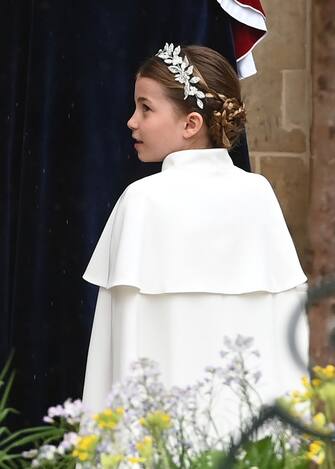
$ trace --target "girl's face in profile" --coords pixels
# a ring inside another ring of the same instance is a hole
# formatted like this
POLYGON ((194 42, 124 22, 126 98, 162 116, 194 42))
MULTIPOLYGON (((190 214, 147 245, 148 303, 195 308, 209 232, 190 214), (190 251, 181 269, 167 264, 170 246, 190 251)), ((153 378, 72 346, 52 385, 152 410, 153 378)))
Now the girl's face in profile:
POLYGON ((185 118, 182 114, 178 114, 175 108, 169 99, 165 96, 163 87, 156 81, 152 79, 143 77, 138 77, 135 86, 135 103, 136 107, 134 112, 127 124, 132 131, 132 137, 136 140, 135 146, 139 159, 144 162, 157 162, 161 161, 169 154, 175 151, 186 149, 186 141, 183 135, 186 123, 185 118))

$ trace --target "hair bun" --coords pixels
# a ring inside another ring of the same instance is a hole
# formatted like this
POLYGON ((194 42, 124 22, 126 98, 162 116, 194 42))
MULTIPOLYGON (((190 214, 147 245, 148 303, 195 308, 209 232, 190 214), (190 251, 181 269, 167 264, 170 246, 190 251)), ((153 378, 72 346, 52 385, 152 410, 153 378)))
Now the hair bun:
POLYGON ((234 98, 227 98, 223 101, 222 110, 218 112, 214 112, 215 117, 219 122, 221 129, 221 140, 223 144, 226 148, 229 148, 234 145, 234 144, 244 130, 245 125, 246 121, 246 115, 245 104, 239 101, 237 98, 233 97, 234 98))
POLYGON ((213 118, 209 130, 210 135, 215 144, 219 147, 230 148, 235 144, 244 130, 246 121, 246 115, 245 104, 240 101, 236 98, 225 98, 220 99, 219 110, 217 108, 213 110, 213 118))

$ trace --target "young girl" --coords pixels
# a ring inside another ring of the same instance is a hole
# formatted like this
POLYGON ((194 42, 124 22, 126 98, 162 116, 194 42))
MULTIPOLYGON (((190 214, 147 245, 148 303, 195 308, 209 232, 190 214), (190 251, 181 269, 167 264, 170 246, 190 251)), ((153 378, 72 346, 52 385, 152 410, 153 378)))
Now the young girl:
MULTIPOLYGON (((241 100, 239 81, 233 69, 219 53, 209 48, 197 46, 177 47, 167 45, 142 65, 137 74, 135 88, 135 111, 128 122, 139 158, 143 162, 163 161, 161 172, 141 179, 129 185, 118 200, 101 236, 83 278, 100 287, 98 295, 88 357, 83 399, 88 409, 100 410, 113 383, 123 379, 129 372, 129 363, 141 357, 148 357, 159 363, 163 379, 167 385, 189 385, 202 376, 205 366, 219 364, 223 336, 240 334, 255 337, 255 345, 260 352, 263 387, 260 392, 264 400, 268 401, 297 385, 303 372, 288 348, 289 326, 294 309, 306 296, 306 280, 277 200, 268 181, 263 176, 246 172, 234 166, 228 152, 236 143, 245 125, 245 107, 241 100)), ((303 357, 307 364, 307 325, 304 317, 300 322, 298 340, 303 357)))

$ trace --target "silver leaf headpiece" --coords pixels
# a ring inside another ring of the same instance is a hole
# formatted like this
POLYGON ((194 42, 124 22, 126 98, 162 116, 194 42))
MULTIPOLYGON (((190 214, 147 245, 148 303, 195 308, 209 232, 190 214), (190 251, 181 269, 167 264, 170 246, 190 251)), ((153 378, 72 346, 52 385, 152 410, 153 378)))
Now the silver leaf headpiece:
POLYGON ((169 65, 168 67, 169 71, 175 74, 175 80, 183 84, 184 84, 184 101, 189 96, 195 96, 198 107, 202 109, 204 105, 202 100, 206 95, 193 84, 200 82, 200 78, 196 76, 193 76, 193 65, 190 65, 186 55, 183 58, 179 55, 181 50, 180 46, 174 47, 173 43, 170 44, 166 43, 164 49, 160 49, 155 55, 163 59, 165 63, 169 65))

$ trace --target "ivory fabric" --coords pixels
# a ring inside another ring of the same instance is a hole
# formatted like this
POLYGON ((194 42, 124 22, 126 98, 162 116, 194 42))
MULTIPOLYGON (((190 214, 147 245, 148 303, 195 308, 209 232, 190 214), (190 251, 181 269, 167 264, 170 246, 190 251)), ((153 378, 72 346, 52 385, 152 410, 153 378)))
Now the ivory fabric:
MULTIPOLYGON (((161 172, 137 181, 129 186, 120 197, 105 227, 83 277, 87 281, 99 286, 98 295, 87 363, 83 400, 87 408, 94 411, 102 409, 112 384, 124 378, 129 373, 129 363, 141 357, 148 357, 159 362, 165 385, 188 385, 202 377, 204 366, 220 364, 219 352, 222 348, 224 335, 233 336, 240 334, 255 337, 255 345, 261 353, 260 367, 263 374, 258 390, 266 402, 299 384, 300 376, 307 371, 308 330, 304 307, 307 284, 278 202, 267 180, 262 176, 246 172, 234 166, 227 151, 222 149, 176 151, 164 159, 161 172), (299 305, 300 317, 295 336, 303 364, 296 362, 288 345, 293 312, 299 305)), ((229 411, 234 413, 229 403, 229 411)))
POLYGON ((152 294, 184 292, 199 292, 237 294, 258 291, 278 292, 292 288, 307 280, 301 268, 292 240, 276 197, 269 183, 262 175, 249 173, 234 166, 226 149, 202 149, 198 150, 186 150, 172 153, 164 159, 161 172, 141 179, 129 185, 117 202, 99 240, 83 278, 91 283, 108 288, 120 285, 136 286, 142 293, 152 294))
MULTIPOLYGON (((113 383, 122 380, 128 375, 130 363, 143 356, 156 360, 160 366, 163 381, 167 386, 191 384, 204 376, 205 366, 221 365, 219 352, 223 347, 223 336, 227 335, 233 338, 238 334, 255 337, 255 346, 260 352, 259 368, 263 374, 257 389, 264 402, 268 403, 285 392, 299 387, 301 376, 306 373, 308 342, 308 328, 303 306, 306 294, 306 284, 280 293, 257 292, 239 295, 234 295, 203 293, 180 293, 149 295, 140 293, 135 287, 119 286, 108 289, 100 287, 98 295, 87 363, 83 401, 88 410, 97 411, 103 409, 107 395, 113 383), (288 341, 290 336, 292 313, 296 310, 300 311, 298 324, 294 336, 301 359, 306 366, 301 366, 290 350, 288 341)), ((237 402, 234 413, 231 404, 232 396, 230 396, 229 413, 236 418, 238 414, 237 402)))

